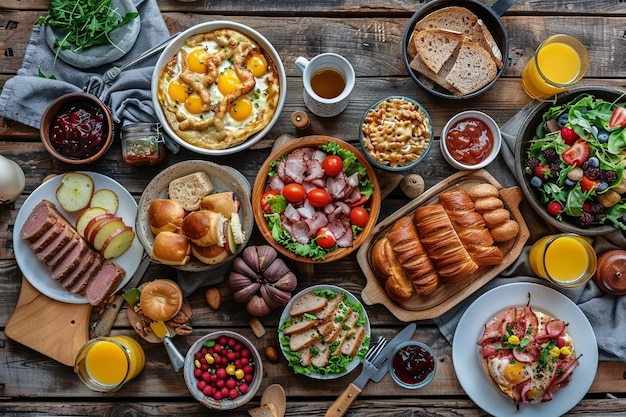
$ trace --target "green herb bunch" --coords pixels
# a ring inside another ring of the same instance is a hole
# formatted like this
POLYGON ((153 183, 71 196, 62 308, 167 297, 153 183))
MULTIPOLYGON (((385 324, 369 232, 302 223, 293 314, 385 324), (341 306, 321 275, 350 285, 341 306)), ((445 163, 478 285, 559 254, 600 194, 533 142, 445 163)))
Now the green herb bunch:
POLYGON ((138 16, 138 12, 128 12, 122 17, 117 10, 111 7, 111 0, 51 0, 48 14, 40 17, 35 21, 36 25, 47 24, 65 36, 61 39, 55 39, 54 46, 56 52, 50 75, 46 76, 39 67, 39 76, 54 79, 54 69, 60 51, 72 48, 75 53, 80 53, 85 49, 92 46, 109 44, 116 46, 110 38, 110 32, 124 25, 138 16))

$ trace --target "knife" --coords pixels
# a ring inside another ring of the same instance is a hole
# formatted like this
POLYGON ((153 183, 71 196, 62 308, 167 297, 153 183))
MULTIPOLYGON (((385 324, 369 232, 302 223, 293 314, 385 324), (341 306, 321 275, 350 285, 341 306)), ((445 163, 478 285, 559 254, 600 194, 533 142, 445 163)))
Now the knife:
POLYGON ((386 361, 393 352, 396 346, 405 341, 410 340, 415 331, 416 327, 416 323, 411 323, 396 335, 386 346, 377 357, 373 359, 371 363, 364 362, 363 369, 357 378, 350 384, 330 407, 326 412, 325 417, 340 417, 344 415, 354 400, 361 392, 367 382, 374 377, 378 377, 377 382, 380 381, 387 371, 386 361))
POLYGON ((123 293, 137 286, 143 277, 152 260, 145 252, 142 259, 133 276, 129 281, 115 296, 114 300, 107 308, 97 321, 93 322, 90 328, 92 337, 107 336, 109 335, 118 314, 124 302, 123 293))

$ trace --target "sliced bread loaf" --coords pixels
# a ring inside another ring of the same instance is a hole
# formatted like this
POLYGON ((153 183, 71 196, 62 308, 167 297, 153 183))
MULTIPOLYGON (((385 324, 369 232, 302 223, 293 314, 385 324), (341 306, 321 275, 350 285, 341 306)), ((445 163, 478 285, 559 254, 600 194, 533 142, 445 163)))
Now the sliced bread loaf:
POLYGON ((202 199, 214 191, 214 186, 210 178, 206 172, 201 171, 189 174, 171 181, 168 188, 168 192, 169 198, 177 202, 187 211, 195 211, 200 209, 202 199))
POLYGON ((469 32, 478 19, 478 17, 465 7, 454 6, 450 6, 434 11, 426 16, 416 24, 415 29, 418 30, 422 30, 435 28, 446 29, 469 34, 469 32))
POLYGON ((478 19, 477 23, 473 27, 471 32, 469 36, 476 42, 491 54, 492 57, 498 68, 502 67, 503 63, 502 59, 503 59, 502 53, 491 33, 481 19, 478 19))
POLYGON ((473 41, 469 39, 465 39, 462 44, 459 54, 454 65, 445 79, 448 82, 462 94, 469 94, 480 89, 494 79, 497 73, 497 67, 489 52, 473 41))
POLYGON ((438 73, 464 39, 465 35, 461 33, 448 30, 434 28, 436 29, 426 29, 418 32, 414 38, 415 45, 419 56, 429 69, 434 72, 438 73))

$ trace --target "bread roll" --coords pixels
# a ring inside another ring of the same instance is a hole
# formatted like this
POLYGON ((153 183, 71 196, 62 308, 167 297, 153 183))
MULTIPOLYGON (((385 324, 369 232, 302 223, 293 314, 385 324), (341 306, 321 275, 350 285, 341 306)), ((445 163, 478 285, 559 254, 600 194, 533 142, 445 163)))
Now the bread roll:
POLYGON ((191 251, 194 256, 200 261, 205 264, 212 265, 220 263, 227 259, 229 255, 228 251, 223 247, 217 245, 213 245, 204 247, 191 243, 191 251))
POLYGON ((492 197, 499 197, 499 192, 497 188, 493 185, 488 183, 482 183, 471 187, 467 192, 474 201, 479 198, 492 197))
POLYGON ((180 234, 173 232, 165 231, 157 234, 154 239, 152 252, 153 258, 157 261, 167 265, 186 265, 190 260, 190 254, 191 250, 188 238, 180 234))
POLYGON ((510 219, 505 222, 489 230, 496 242, 505 242, 512 239, 518 235, 520 228, 518 222, 512 219, 510 219))
POLYGON ((212 211, 204 210, 200 210, 191 213, 184 218, 182 225, 182 232, 195 244, 201 246, 210 246, 215 245, 224 246, 225 240, 225 230, 224 226, 227 221, 223 215, 212 211))
POLYGON ((148 222, 151 230, 155 235, 164 231, 174 232, 181 227, 184 218, 186 213, 183 207, 175 201, 170 199, 155 199, 150 204, 148 211, 148 222))
POLYGON ((488 211, 499 209, 504 207, 502 200, 498 197, 482 197, 474 200, 475 210, 482 214, 488 211))
POLYGON ((199 210, 201 205, 201 200, 206 196, 212 193, 214 189, 214 185, 206 172, 199 171, 173 180, 169 183, 168 192, 169 198, 178 202, 187 211, 192 211, 199 210))
POLYGON ((439 277, 435 266, 429 257, 421 242, 411 216, 406 216, 397 220, 391 227, 387 236, 391 244, 394 254, 406 272, 408 277, 412 283, 417 295, 424 296, 432 294, 439 287, 439 277))
POLYGON ((496 226, 505 222, 510 219, 510 213, 507 209, 503 208, 498 208, 500 209, 490 210, 483 213, 483 217, 488 228, 492 228, 496 226))
POLYGON ((156 321, 166 321, 172 319, 179 311, 183 303, 183 296, 181 288, 175 282, 168 279, 157 279, 146 284, 140 288, 141 292, 139 303, 142 311, 145 316, 156 321))
POLYGON ((221 214, 230 220, 232 213, 237 213, 239 210, 239 204, 234 193, 232 192, 222 192, 220 193, 210 194, 202 199, 201 204, 201 209, 216 212, 221 214))
POLYGON ((372 264, 375 274, 381 279, 384 284, 385 290, 389 297, 397 301, 403 301, 409 298, 414 292, 414 288, 404 269, 396 258, 389 241, 386 236, 375 242, 372 248, 371 257, 372 264))

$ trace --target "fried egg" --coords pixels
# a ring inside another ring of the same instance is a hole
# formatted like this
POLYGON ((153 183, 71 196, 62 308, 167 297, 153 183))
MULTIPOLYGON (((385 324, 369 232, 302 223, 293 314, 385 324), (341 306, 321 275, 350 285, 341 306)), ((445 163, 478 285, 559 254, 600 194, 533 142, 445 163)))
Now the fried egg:
POLYGON ((235 30, 223 29, 190 37, 171 60, 164 67, 160 74, 158 86, 158 98, 169 124, 179 137, 193 145, 208 149, 222 149, 237 145, 265 127, 271 120, 278 105, 280 90, 276 67, 269 57, 253 40, 235 30))

